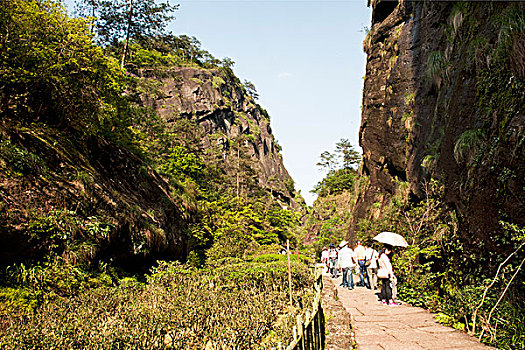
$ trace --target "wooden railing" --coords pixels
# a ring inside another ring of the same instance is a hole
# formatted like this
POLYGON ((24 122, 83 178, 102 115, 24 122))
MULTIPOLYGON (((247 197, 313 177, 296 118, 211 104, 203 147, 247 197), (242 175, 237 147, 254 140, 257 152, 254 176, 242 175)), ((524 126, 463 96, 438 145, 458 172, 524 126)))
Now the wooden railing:
POLYGON ((307 309, 303 315, 298 315, 296 321, 297 321, 297 325, 293 327, 293 340, 289 345, 284 348, 282 344, 278 342, 278 346, 271 350, 321 350, 325 349, 325 322, 323 310, 321 304, 321 295, 323 286, 322 273, 324 265, 318 264, 312 267, 315 278, 314 283, 314 288, 315 294, 311 309, 307 309))

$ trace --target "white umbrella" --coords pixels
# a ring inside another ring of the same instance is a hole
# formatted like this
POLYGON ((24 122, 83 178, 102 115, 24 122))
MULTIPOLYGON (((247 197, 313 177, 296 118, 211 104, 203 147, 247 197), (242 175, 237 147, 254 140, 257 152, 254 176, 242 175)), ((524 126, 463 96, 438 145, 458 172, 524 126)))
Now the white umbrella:
POLYGON ((382 243, 394 246, 407 247, 408 245, 407 241, 400 235, 392 232, 383 232, 372 238, 375 240, 381 243, 382 243))

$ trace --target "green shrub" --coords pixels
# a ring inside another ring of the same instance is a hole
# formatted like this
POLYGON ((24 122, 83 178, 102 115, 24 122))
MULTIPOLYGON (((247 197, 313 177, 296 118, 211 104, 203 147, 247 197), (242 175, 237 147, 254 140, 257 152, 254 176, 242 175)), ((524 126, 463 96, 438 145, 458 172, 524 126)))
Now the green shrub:
POLYGON ((90 272, 77 266, 65 263, 63 259, 54 257, 32 267, 22 263, 9 266, 1 276, 0 295, 0 315, 7 314, 22 315, 33 312, 43 305, 61 298, 68 298, 95 287, 112 285, 113 279, 108 274, 106 265, 102 264, 96 269, 90 272))
MULTIPOLYGON (((285 254, 264 254, 262 255, 257 256, 251 261, 258 263, 279 262, 286 261, 287 263, 287 255, 285 254)), ((313 263, 312 259, 302 254, 299 254, 299 257, 292 252, 290 259, 292 261, 297 262, 295 261, 299 261, 302 263, 307 265, 313 263)))
POLYGON ((287 255, 283 254, 264 254, 258 256, 253 259, 254 262, 258 263, 262 263, 280 261, 287 261, 287 255))
POLYGON ((209 342, 218 347, 245 349, 266 349, 275 345, 266 343, 264 339, 271 332, 285 343, 291 340, 290 330, 294 323, 294 317, 301 309, 300 305, 311 305, 313 293, 304 288, 313 284, 313 277, 305 265, 293 263, 293 285, 294 309, 288 306, 287 262, 262 263, 244 263, 199 269, 175 263, 160 262, 147 278, 147 284, 124 281, 119 286, 91 289, 74 296, 63 298, 42 305, 38 312, 21 317, 9 316, 9 325, 0 339, 0 347, 4 349, 63 348, 113 349, 118 348, 163 349, 204 349, 209 342))
POLYGON ((479 129, 472 129, 464 132, 460 136, 456 142, 454 148, 454 157, 459 164, 465 160, 470 161, 474 156, 480 149, 483 143, 485 136, 483 130, 479 129))
POLYGON ((440 74, 444 64, 444 57, 442 52, 438 51, 434 51, 429 54, 429 56, 427 60, 427 77, 431 78, 435 76, 440 74))
POLYGON ((37 175, 47 170, 47 168, 43 160, 35 154, 30 152, 24 148, 21 147, 14 144, 9 140, 2 140, 0 143, 0 157, 13 171, 22 175, 26 175, 30 174, 37 175))

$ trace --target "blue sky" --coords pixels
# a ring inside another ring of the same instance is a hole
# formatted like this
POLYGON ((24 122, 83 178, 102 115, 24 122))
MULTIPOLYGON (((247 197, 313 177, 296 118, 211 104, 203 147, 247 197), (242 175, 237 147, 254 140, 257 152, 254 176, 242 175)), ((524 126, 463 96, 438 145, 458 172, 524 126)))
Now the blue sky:
POLYGON ((242 80, 246 79, 254 83, 260 96, 259 103, 270 113, 272 129, 281 147, 285 165, 308 204, 312 204, 316 196, 309 192, 324 175, 316 165, 322 152, 326 150, 331 151, 342 137, 348 139, 357 147, 360 121, 363 80, 366 58, 361 46, 365 36, 363 28, 370 25, 370 9, 366 7, 366 0, 346 1, 200 1, 180 1, 180 7, 169 29, 178 34, 195 35, 202 43, 203 48, 220 58, 229 57, 235 61, 234 71, 242 80))
POLYGON ((328 1, 270 1, 239 0, 235 1, 213 0, 206 1, 182 0, 175 19, 167 28, 177 34, 195 36, 201 41, 202 47, 218 58, 229 57, 235 61, 234 71, 241 80, 248 80, 254 83, 260 96, 259 103, 270 113, 272 130, 281 146, 285 165, 308 204, 312 204, 316 196, 309 192, 324 175, 316 165, 322 151, 333 151, 336 142, 343 138, 349 139, 353 145, 358 146, 358 134, 360 122, 363 80, 366 58, 361 46, 365 36, 363 28, 370 26, 370 9, 366 7, 366 0, 328 1))

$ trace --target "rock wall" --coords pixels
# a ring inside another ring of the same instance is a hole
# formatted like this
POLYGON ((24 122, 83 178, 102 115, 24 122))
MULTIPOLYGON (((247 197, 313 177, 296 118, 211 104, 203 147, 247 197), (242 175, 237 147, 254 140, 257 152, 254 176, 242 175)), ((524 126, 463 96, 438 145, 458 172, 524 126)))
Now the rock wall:
POLYGON ((185 67, 170 68, 169 77, 159 77, 154 73, 142 71, 141 76, 162 82, 160 97, 153 99, 144 96, 144 102, 155 109, 168 123, 180 118, 195 120, 203 131, 202 144, 204 148, 219 147, 222 151, 223 159, 228 165, 223 168, 227 172, 234 172, 237 166, 234 142, 241 142, 243 151, 254 161, 250 165, 259 185, 267 190, 280 201, 283 207, 297 207, 295 190, 293 188, 293 181, 283 164, 280 148, 272 133, 269 116, 265 110, 254 101, 240 82, 229 70, 185 67))
POLYGON ((424 196, 425 183, 432 178, 438 179, 445 187, 445 202, 458 213, 462 232, 473 242, 485 240, 498 230, 500 220, 525 225, 525 185, 524 118, 525 96, 523 69, 525 37, 522 24, 523 4, 507 2, 376 1, 370 3, 373 9, 371 29, 364 43, 367 60, 363 97, 362 121, 360 131, 360 144, 364 152, 361 174, 370 176, 370 184, 357 200, 351 237, 360 218, 381 217, 381 208, 387 204, 401 182, 408 182, 411 200, 415 202, 424 196))

